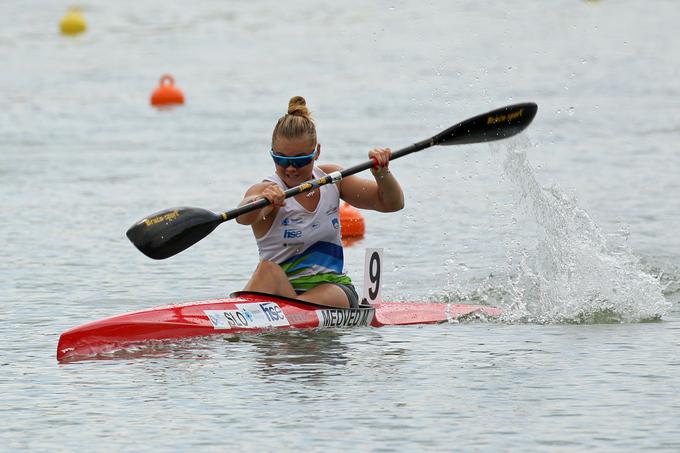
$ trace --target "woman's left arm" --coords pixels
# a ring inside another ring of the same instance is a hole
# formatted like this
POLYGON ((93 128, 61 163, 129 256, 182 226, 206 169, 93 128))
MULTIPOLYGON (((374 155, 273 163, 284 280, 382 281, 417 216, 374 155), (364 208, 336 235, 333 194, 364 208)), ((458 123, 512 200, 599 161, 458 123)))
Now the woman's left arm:
MULTIPOLYGON (((375 210, 381 212, 394 212, 400 210, 404 207, 404 195, 399 183, 389 168, 389 157, 392 151, 388 148, 379 148, 369 151, 369 157, 377 163, 371 171, 375 180, 364 179, 354 175, 344 178, 338 182, 341 198, 357 208, 375 210)), ((325 165, 321 168, 327 173, 342 169, 335 165, 325 165)))

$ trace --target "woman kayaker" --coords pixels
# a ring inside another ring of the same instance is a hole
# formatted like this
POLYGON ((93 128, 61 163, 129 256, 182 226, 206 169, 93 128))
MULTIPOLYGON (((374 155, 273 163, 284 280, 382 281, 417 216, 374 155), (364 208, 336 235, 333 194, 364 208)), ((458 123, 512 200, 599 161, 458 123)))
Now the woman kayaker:
POLYGON ((317 139, 316 128, 304 98, 295 95, 289 102, 287 114, 280 118, 274 128, 270 153, 275 165, 275 174, 248 188, 241 206, 264 197, 272 203, 263 208, 240 216, 236 219, 238 223, 251 226, 258 245, 260 261, 244 290, 261 292, 299 299, 322 305, 336 307, 357 307, 359 303, 357 293, 350 278, 344 272, 344 263, 339 220, 339 198, 358 208, 370 209, 382 212, 393 212, 404 208, 403 191, 388 166, 391 150, 387 148, 374 148, 367 155, 377 164, 371 170, 374 180, 364 179, 354 175, 344 178, 336 184, 328 184, 285 200, 284 190, 342 169, 336 164, 315 165, 322 149, 317 139))

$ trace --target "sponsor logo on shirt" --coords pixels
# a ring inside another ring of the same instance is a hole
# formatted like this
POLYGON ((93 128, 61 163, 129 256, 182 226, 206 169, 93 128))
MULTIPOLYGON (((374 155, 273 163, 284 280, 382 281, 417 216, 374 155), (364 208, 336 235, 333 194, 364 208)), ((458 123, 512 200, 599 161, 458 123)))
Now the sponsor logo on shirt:
POLYGON ((311 224, 311 228, 312 230, 316 230, 320 228, 320 224, 319 222, 315 222, 311 224))
POLYGON ((329 216, 337 212, 338 211, 338 207, 337 206, 333 206, 324 213, 329 216))
POLYGON ((285 230, 284 231, 283 238, 286 239, 297 239, 302 237, 302 232, 301 230, 287 229, 285 230))
POLYGON ((294 225, 300 225, 305 221, 300 217, 285 217, 281 223, 281 225, 285 226, 294 225))
POLYGON ((339 229, 340 226, 339 221, 337 217, 334 217, 331 221, 332 224, 335 229, 339 229))

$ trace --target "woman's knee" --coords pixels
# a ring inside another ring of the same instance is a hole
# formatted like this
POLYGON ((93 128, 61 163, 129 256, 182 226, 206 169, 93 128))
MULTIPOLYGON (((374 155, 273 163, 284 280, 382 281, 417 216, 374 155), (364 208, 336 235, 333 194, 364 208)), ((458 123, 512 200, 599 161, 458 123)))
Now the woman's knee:
POLYGON ((268 260, 262 260, 258 265, 255 271, 256 273, 264 275, 280 274, 284 273, 283 272, 282 268, 276 263, 272 261, 268 260))

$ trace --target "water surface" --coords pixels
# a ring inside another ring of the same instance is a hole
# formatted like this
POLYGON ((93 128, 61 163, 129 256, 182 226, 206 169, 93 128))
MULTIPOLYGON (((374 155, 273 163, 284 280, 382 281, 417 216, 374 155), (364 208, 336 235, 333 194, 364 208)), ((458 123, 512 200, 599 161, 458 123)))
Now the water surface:
POLYGON ((520 2, 343 2, 202 2, 190 5, 164 2, 80 2, 90 29, 82 36, 66 39, 55 32, 64 5, 9 0, 0 21, 0 190, 4 213, 0 228, 0 388, 1 438, 5 449, 123 451, 297 451, 500 451, 678 451, 680 444, 678 389, 680 262, 680 160, 677 156, 680 46, 673 38, 680 13, 675 1, 556 1, 549 5, 520 2), (248 229, 229 222, 189 250, 166 261, 151 261, 135 250, 123 235, 130 224, 157 210, 186 204, 221 211, 236 206, 248 186, 274 171, 267 154, 272 127, 292 95, 305 95, 317 120, 323 161, 349 166, 364 161, 371 146, 401 147, 428 137, 468 117, 513 102, 534 101, 540 106, 537 118, 524 136, 498 144, 431 148, 391 164, 406 193, 406 209, 394 215, 366 212, 367 237, 346 251, 347 271, 360 285, 365 247, 385 248, 384 298, 391 300, 475 302, 501 306, 507 313, 501 321, 394 328, 282 333, 158 344, 67 365, 57 365, 54 351, 61 331, 100 317, 170 303, 222 296, 242 287, 257 263, 255 243, 248 229), (183 107, 160 112, 148 106, 148 97, 164 72, 170 72, 188 100, 183 107))

